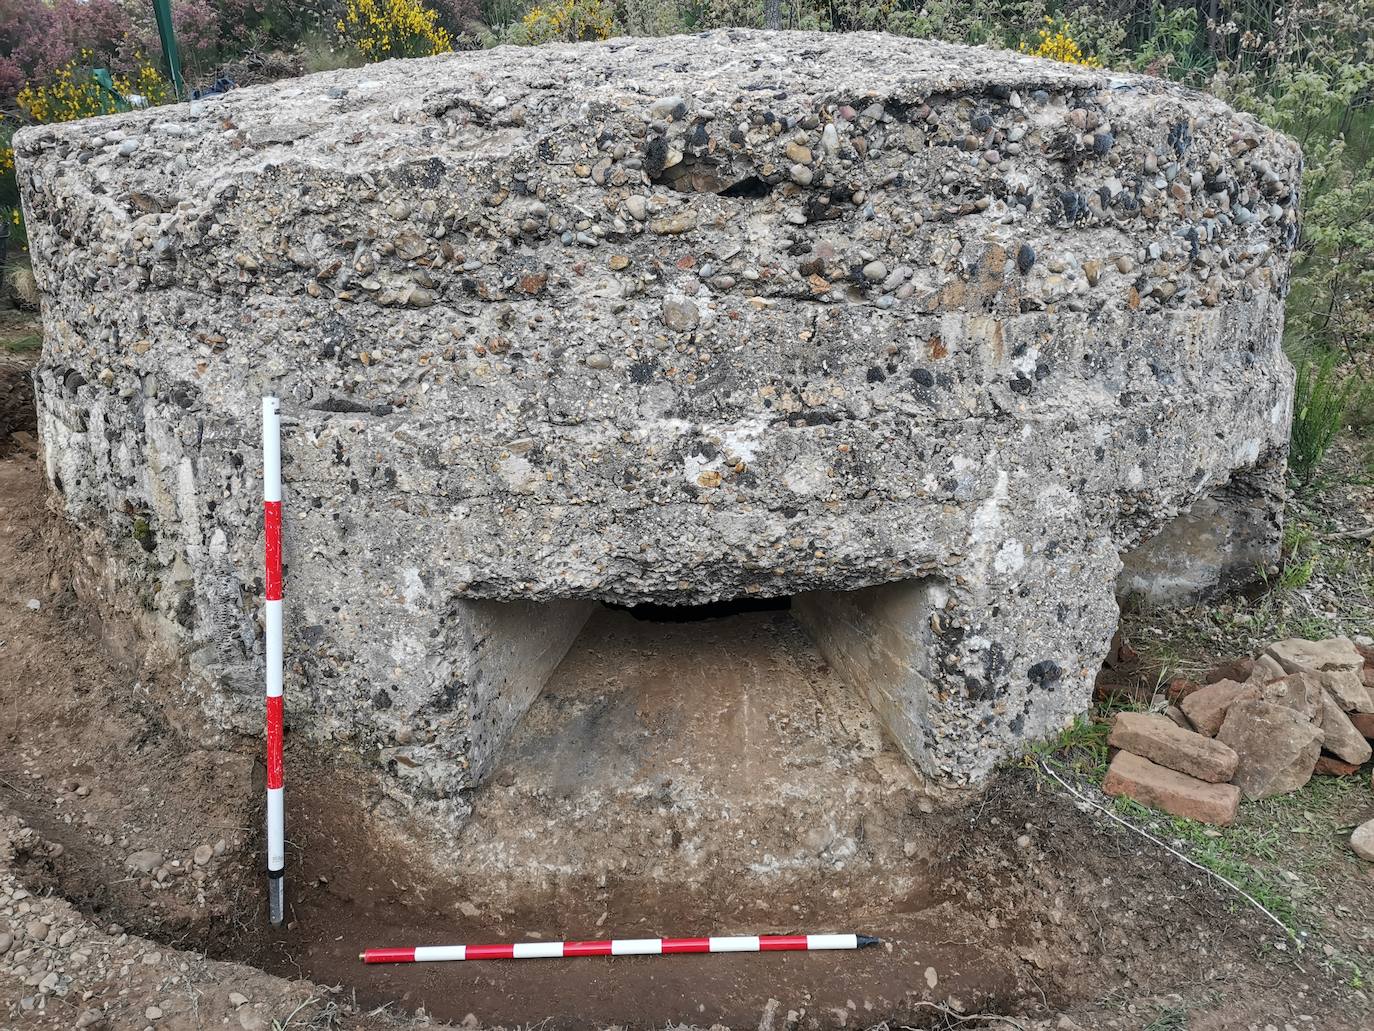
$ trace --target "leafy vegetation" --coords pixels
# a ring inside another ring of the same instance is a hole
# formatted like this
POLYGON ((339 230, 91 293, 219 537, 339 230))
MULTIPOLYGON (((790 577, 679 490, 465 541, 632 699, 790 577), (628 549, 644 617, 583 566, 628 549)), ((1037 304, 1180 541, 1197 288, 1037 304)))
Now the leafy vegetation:
POLYGON ((1322 458, 1345 423, 1346 414, 1355 391, 1355 384, 1351 379, 1341 377, 1337 370, 1338 355, 1331 351, 1304 354, 1298 357, 1296 376, 1289 467, 1300 485, 1307 485, 1315 475, 1322 458))
POLYGON ((437 12, 417 0, 343 0, 343 14, 335 25, 348 44, 367 62, 391 58, 429 56, 453 51, 453 41, 449 31, 440 24, 437 12))

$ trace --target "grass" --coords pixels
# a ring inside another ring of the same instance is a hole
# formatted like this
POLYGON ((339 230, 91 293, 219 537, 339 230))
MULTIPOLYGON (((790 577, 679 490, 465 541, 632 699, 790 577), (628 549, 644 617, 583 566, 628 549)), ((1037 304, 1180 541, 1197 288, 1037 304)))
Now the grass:
POLYGON ((1355 384, 1353 378, 1342 378, 1336 371, 1339 356, 1333 351, 1307 353, 1297 362, 1289 467, 1301 487, 1310 485, 1325 454, 1345 423, 1345 417, 1355 393, 1355 384))
MULTIPOLYGON (((1282 876, 1268 867, 1278 858, 1277 843, 1271 827, 1246 825, 1247 820, 1228 828, 1219 828, 1159 812, 1127 798, 1117 798, 1112 802, 1118 813, 1138 826, 1143 826, 1200 865, 1229 881, 1251 896, 1278 918, 1295 937, 1301 930, 1297 907, 1282 876)), ((1236 913, 1246 905, 1239 897, 1228 899, 1228 909, 1236 913)))
POLYGON ((1133 702, 1113 698, 1094 707, 1089 713, 1075 717, 1072 723, 1053 738, 1034 743, 1023 758, 1023 765, 1034 768, 1043 762, 1061 772, 1091 779, 1099 784, 1106 772, 1109 756, 1107 741, 1114 716, 1121 711, 1144 711, 1144 707, 1133 702))
MULTIPOLYGON (((1110 803, 1120 817, 1163 840, 1201 866, 1231 882, 1267 908, 1297 939, 1320 928, 1323 922, 1311 904, 1321 899, 1332 868, 1341 863, 1358 863, 1343 845, 1350 830, 1344 819, 1361 791, 1365 775, 1345 778, 1315 777, 1300 791, 1242 804, 1236 823, 1229 827, 1216 827, 1157 811, 1128 798, 1113 798, 1110 803)), ((1100 784, 1106 769, 1110 714, 1096 712, 1075 722, 1056 738, 1033 749, 1026 762, 1042 761, 1100 784)), ((1237 896, 1227 901, 1231 911, 1241 911, 1247 904, 1237 896)), ((1363 981, 1363 971, 1347 962, 1349 977, 1363 981)))
POLYGON ((1187 1008, 1182 1007, 1166 1006, 1161 1009, 1156 1017, 1143 1027, 1142 1031, 1186 1031, 1188 1024, 1187 1008))
POLYGON ((41 349, 42 343, 41 335, 34 333, 30 333, 7 339, 0 339, 0 347, 11 352, 19 353, 35 351, 41 349))

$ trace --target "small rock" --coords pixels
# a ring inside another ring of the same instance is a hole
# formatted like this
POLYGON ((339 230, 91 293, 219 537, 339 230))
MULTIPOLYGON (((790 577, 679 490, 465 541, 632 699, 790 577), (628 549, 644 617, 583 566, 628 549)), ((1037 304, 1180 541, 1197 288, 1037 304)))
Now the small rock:
POLYGON ((264 1018, 249 1007, 241 1007, 237 1012, 239 1025, 243 1031, 265 1031, 268 1025, 264 1018))
POLYGON ((1199 733, 1212 738, 1216 735, 1224 720, 1227 708, 1245 688, 1244 684, 1228 680, 1223 680, 1191 693, 1182 700, 1180 707, 1199 733))
POLYGON ((1359 765, 1346 762, 1336 757, 1324 753, 1319 756, 1313 771, 1314 775, 1340 777, 1353 775, 1359 772, 1359 765))
POLYGON ((1289 673, 1306 671, 1319 674, 1323 687, 1330 691, 1343 710, 1359 712, 1374 712, 1374 704, 1363 682, 1363 656, 1349 638, 1338 637, 1315 642, 1294 638, 1275 643, 1266 650, 1266 655, 1271 657, 1289 673))
POLYGON ((1169 720, 1182 729, 1188 731, 1195 732, 1195 729, 1182 709, 1175 705, 1170 705, 1166 707, 1164 714, 1169 720))
POLYGON ((758 1026, 758 1031, 774 1031, 774 1027, 778 1010, 781 1004, 776 998, 769 998, 766 1003, 760 1018, 758 1026))
POLYGON ((210 862, 214 854, 212 845, 206 844, 202 844, 195 849, 193 856, 193 862, 198 866, 205 866, 210 862))
POLYGON ((40 920, 35 919, 28 921, 25 925, 25 932, 28 938, 38 942, 46 941, 49 933, 49 925, 40 920))
POLYGON ((1209 670, 1203 679, 1203 684, 1208 685, 1226 679, 1242 683, 1247 681, 1255 667, 1255 660, 1247 655, 1209 670))
POLYGON ((1022 243, 1018 249, 1016 259, 1016 265, 1019 272, 1024 275, 1030 271, 1036 260, 1036 253, 1034 248, 1028 243, 1022 243))
POLYGON ((862 271, 864 277, 871 282, 881 282, 886 279, 888 272, 886 265, 882 261, 874 260, 864 265, 862 271))
POLYGON ((117 150, 118 155, 122 157, 127 157, 131 156, 138 150, 140 145, 139 140, 131 138, 121 142, 117 150))
POLYGON ((1018 849, 1025 849, 1030 847, 1032 840, 1029 835, 1022 834, 1016 839, 1015 844, 1018 849))
POLYGON ((1358 767, 1369 760, 1374 752, 1362 733, 1355 727, 1348 716, 1327 691, 1322 691, 1324 709, 1320 724, 1324 737, 1323 748, 1341 759, 1358 767))
POLYGON ((0 955, 7 953, 13 944, 13 937, 11 933, 0 933, 0 955))
POLYGON ((1262 655, 1254 661, 1244 682, 1248 684, 1265 684, 1284 676, 1288 672, 1275 659, 1268 655, 1262 655))
POLYGON ((1258 700, 1284 706, 1293 710, 1312 723, 1321 725, 1322 720, 1324 692, 1318 675, 1304 672, 1291 674, 1260 684, 1251 683, 1237 696, 1236 700, 1258 700))
POLYGON ((102 1019, 103 1015, 99 1009, 93 1008, 87 1008, 81 1012, 77 1019, 75 1026, 79 1029, 91 1028, 97 1026, 102 1019))
POLYGON ((1361 858, 1374 863, 1374 820, 1370 820, 1357 827, 1352 835, 1350 843, 1352 851, 1361 858))
POLYGON ((163 1014, 161 1008, 155 1005, 150 1005, 145 1010, 145 1017, 150 1020, 156 1020, 161 1018, 163 1014))
POLYGON ((126 867, 137 872, 145 874, 152 874, 164 862, 161 854, 152 850, 141 850, 128 856, 125 863, 126 867))
POLYGON ((928 966, 924 972, 924 977, 929 989, 935 989, 938 983, 938 973, 934 967, 928 966))
POLYGON ((598 369, 605 369, 610 367, 611 361, 609 357, 603 353, 598 352, 588 355, 585 359, 585 363, 589 368, 598 369))
POLYGON ((679 332, 684 332, 692 330, 698 326, 700 319, 699 311, 693 302, 684 298, 679 299, 665 298, 663 302, 662 311, 663 320, 669 329, 679 332))
POLYGON ((236 991, 230 992, 227 998, 230 1005, 236 1008, 243 1006, 248 1002, 247 997, 236 991))
POLYGON ((624 204, 627 212, 631 217, 637 221, 644 221, 647 216, 647 201, 643 196, 637 195, 631 195, 625 199, 624 204))
POLYGON ((1120 751, 1112 760, 1102 790, 1108 795, 1129 797, 1144 804, 1176 815, 1226 827, 1234 821, 1240 798, 1240 791, 1235 785, 1208 783, 1156 764, 1126 751, 1120 751))
POLYGON ((1172 678, 1165 689, 1165 694, 1169 701, 1177 705, 1185 698, 1196 691, 1201 689, 1202 685, 1183 677, 1172 678))
POLYGON ((1355 728, 1367 739, 1374 740, 1374 714, 1368 713, 1347 713, 1348 717, 1355 728))
POLYGON ((1310 780, 1323 741, 1323 732, 1290 707, 1259 700, 1243 699, 1230 706, 1217 738, 1232 747, 1239 756, 1234 782, 1251 801, 1297 790, 1310 780))

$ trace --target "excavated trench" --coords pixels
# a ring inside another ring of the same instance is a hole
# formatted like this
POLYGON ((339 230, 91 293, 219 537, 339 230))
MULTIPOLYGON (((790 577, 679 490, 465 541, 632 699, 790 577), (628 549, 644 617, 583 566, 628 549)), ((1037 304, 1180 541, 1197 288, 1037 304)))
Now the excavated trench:
MULTIPOLYGON (((121 813, 146 804, 166 768, 189 769, 168 797, 186 827, 238 825, 242 832, 221 861, 207 905, 185 906, 121 869, 123 848, 106 848, 15 797, 16 806, 50 840, 64 843, 62 854, 19 857, 30 890, 62 893, 103 926, 113 922, 155 940, 322 984, 340 984, 366 1007, 390 1004, 458 1022, 471 1012, 486 1024, 511 1026, 554 1013, 557 1027, 614 1022, 643 1027, 688 1018, 737 1026, 756 1024, 771 997, 828 1014, 856 1007, 855 1024, 902 1014, 928 966, 941 972, 941 990, 972 1006, 1009 1007, 1023 998, 1012 951, 1027 932, 1004 925, 990 934, 947 883, 959 813, 931 813, 919 778, 879 730, 873 710, 832 672, 793 617, 789 598, 682 608, 599 609, 518 726, 498 768, 473 797, 474 812, 454 847, 442 853, 412 825, 408 844, 364 766, 288 738, 288 926, 268 930, 261 894, 260 786, 256 741, 230 741, 189 765, 180 735, 158 728, 159 753, 126 748, 127 766, 105 775, 102 790, 121 813), (853 954, 775 955, 378 967, 358 963, 359 949, 388 944, 834 930, 878 934, 889 946, 853 954), (968 934, 949 934, 950 922, 977 921, 968 934)), ((117 709, 92 721, 149 718, 117 709)), ((989 869, 989 890, 1005 878, 989 869)))
MULTIPOLYGON (((289 836, 301 846, 290 876, 294 925, 253 953, 254 960, 275 973, 302 973, 459 1020, 468 1012, 506 1025, 529 1018, 531 976, 546 995, 546 1008, 571 1024, 596 1019, 660 1024, 694 1010, 706 1021, 755 1022, 769 995, 817 993, 842 1009, 860 982, 885 1013, 896 1012, 925 965, 904 942, 921 942, 925 915, 940 911, 940 853, 921 780, 880 732, 872 708, 837 678, 794 619, 787 599, 683 607, 600 608, 520 722, 495 772, 473 797, 474 811, 446 862, 401 855, 382 845, 360 851, 345 791, 292 804, 289 836), (363 947, 394 944, 730 933, 776 933, 853 929, 883 935, 895 950, 840 957, 750 957, 740 962, 550 963, 538 966, 360 967, 356 954, 363 947)), ((1013 984, 1000 972, 969 968, 961 982, 970 998, 1005 995, 1013 984)))

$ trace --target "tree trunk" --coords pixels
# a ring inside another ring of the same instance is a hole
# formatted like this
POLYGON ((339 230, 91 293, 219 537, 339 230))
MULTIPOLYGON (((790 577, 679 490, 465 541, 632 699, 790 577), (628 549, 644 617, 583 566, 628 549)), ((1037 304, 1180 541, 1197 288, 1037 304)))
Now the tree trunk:
POLYGON ((781 19, 780 0, 764 0, 764 28, 771 30, 779 30, 781 27, 781 19))

